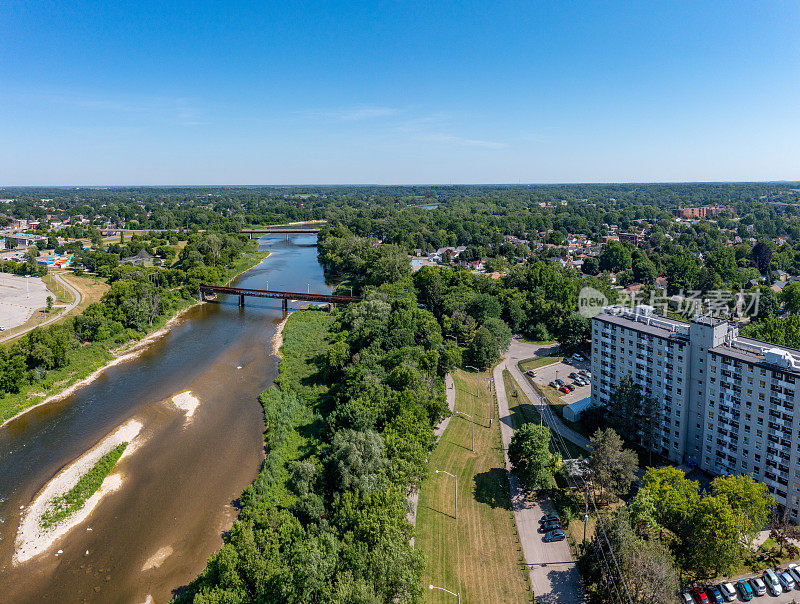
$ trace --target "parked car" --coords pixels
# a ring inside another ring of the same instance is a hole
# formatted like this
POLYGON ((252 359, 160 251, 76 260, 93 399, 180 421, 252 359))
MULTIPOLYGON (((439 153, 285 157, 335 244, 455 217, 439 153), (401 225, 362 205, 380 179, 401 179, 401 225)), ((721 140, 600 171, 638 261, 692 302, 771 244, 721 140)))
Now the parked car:
POLYGON ((763 580, 766 585, 768 591, 774 596, 780 595, 783 591, 781 585, 779 581, 776 573, 771 569, 766 569, 762 576, 763 580))
POLYGON ((570 392, 566 386, 562 386, 558 388, 559 391, 565 394, 566 394, 570 392))
POLYGON ((548 514, 539 519, 540 524, 546 523, 547 522, 556 521, 560 522, 560 517, 556 514, 548 514))
POLYGON ((585 377, 591 377, 591 372, 587 370, 582 370, 578 372, 585 377))
POLYGON ((754 595, 754 591, 751 586, 749 582, 745 580, 739 580, 736 584, 738 591, 740 596, 743 601, 749 601, 753 599, 754 595))
POLYGON ((536 374, 535 370, 531 369, 525 372, 525 374, 531 377, 535 377, 536 375, 536 374))
POLYGON ((796 564, 793 563, 788 565, 787 570, 795 581, 796 587, 798 589, 800 589, 800 567, 796 564))
POLYGON ((564 381, 560 379, 556 379, 555 382, 557 384, 560 386, 564 386, 565 384, 565 382, 564 381))
POLYGON ((681 604, 694 604, 694 600, 689 592, 682 592, 681 595, 681 604))
POLYGON ((570 392, 574 391, 574 386, 567 384, 565 386, 568 390, 570 392))
POLYGON ((585 361, 585 358, 582 356, 578 354, 574 354, 572 357, 575 361, 579 361, 580 362, 585 361))
POLYGON ((579 376, 579 374, 575 372, 573 372, 569 374, 569 377, 573 379, 577 379, 579 376))
POLYGON ((696 604, 710 604, 709 599, 705 591, 701 588, 696 588, 692 591, 696 604))
POLYGON ((784 592, 788 592, 794 589, 797 584, 792 576, 791 572, 787 571, 782 571, 778 570, 777 574, 784 592))
POLYGON ((719 588, 717 587, 711 586, 705 589, 707 595, 709 599, 712 604, 724 604, 725 601, 719 588))
POLYGON ((748 580, 756 596, 762 596, 766 594, 767 589, 765 584, 761 577, 754 577, 748 580))
POLYGON ((561 541, 565 539, 565 535, 562 529, 557 529, 547 533, 543 538, 543 542, 548 542, 561 541))
POLYGON ((541 524, 539 530, 544 533, 553 531, 558 529, 562 529, 562 526, 560 520, 552 520, 541 524))
POLYGON ((579 387, 581 387, 587 385, 587 383, 584 379, 580 378, 577 378, 574 383, 579 387))
POLYGON ((548 385, 551 388, 556 389, 560 386, 557 384, 553 381, 551 381, 548 385))
POLYGON ((719 584, 719 589, 725 601, 728 602, 734 601, 737 597, 733 584, 727 581, 723 581, 723 582, 719 584))

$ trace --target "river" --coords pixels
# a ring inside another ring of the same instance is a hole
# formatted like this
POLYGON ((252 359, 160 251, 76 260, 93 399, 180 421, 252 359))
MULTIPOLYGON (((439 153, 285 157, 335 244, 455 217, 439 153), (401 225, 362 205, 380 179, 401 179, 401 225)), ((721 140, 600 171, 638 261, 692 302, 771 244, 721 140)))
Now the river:
MULTIPOLYGON (((168 601, 179 587, 187 584, 204 568, 207 558, 222 545, 221 535, 235 519, 235 501, 242 490, 256 477, 263 455, 263 415, 256 396, 272 384, 278 367, 269 343, 282 316, 280 300, 246 298, 246 307, 240 310, 236 297, 191 308, 180 322, 136 359, 109 368, 98 379, 59 402, 37 408, 0 429, 0 602, 103 602, 142 603, 150 595, 155 603, 168 601), (103 498, 90 516, 44 553, 14 567, 12 560, 21 510, 56 473, 131 418, 142 422, 144 444, 118 463, 124 479, 121 487, 103 498), (190 422, 169 401, 172 396, 188 389, 201 401, 190 422)), ((271 249, 271 256, 235 280, 237 286, 283 290, 329 292, 318 260, 315 235, 273 235, 260 238, 261 249, 271 249)))

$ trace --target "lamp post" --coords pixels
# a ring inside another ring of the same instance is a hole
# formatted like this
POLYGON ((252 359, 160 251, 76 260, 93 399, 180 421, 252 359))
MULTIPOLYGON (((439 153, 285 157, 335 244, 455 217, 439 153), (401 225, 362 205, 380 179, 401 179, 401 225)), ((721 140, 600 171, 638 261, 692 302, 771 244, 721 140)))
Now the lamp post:
POLYGON ((462 412, 456 412, 470 419, 471 420, 472 428, 472 449, 473 453, 475 451, 474 446, 474 420, 473 416, 462 412))
POLYGON ((435 470, 436 474, 443 473, 448 475, 454 478, 455 482, 455 518, 458 519, 457 495, 457 487, 458 481, 457 476, 446 471, 440 470, 435 470))
POLYGON ((435 586, 431 584, 429 584, 429 589, 432 590, 436 589, 447 592, 451 595, 456 596, 458 599, 458 603, 460 604, 460 592, 458 593, 453 592, 444 588, 435 586))
POLYGON ((457 346, 458 344, 458 340, 457 336, 449 335, 449 334, 444 336, 447 338, 455 339, 453 340, 456 341, 457 346))

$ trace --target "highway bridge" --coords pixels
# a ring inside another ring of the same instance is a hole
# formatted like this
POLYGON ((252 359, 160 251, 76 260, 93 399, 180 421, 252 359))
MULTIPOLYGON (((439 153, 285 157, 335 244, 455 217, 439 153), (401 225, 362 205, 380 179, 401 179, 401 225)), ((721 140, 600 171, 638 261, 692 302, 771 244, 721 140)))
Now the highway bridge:
POLYGON ((327 303, 331 309, 334 304, 346 304, 358 302, 362 299, 356 296, 350 296, 326 294, 278 291, 279 290, 263 290, 211 285, 201 285, 199 289, 201 300, 205 301, 208 294, 216 294, 239 295, 239 307, 244 307, 244 300, 245 296, 282 299, 282 308, 285 313, 288 309, 288 300, 294 300, 327 303))

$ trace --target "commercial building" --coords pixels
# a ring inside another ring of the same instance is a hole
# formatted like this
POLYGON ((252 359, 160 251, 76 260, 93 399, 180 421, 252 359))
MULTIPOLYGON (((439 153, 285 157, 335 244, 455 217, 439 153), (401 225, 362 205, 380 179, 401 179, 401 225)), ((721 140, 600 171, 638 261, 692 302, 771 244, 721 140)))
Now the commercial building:
POLYGON ((652 307, 640 306, 633 309, 609 307, 592 319, 592 404, 606 405, 623 376, 629 375, 656 404, 655 438, 651 439, 653 450, 675 462, 695 465, 713 474, 748 474, 766 484, 778 503, 788 509, 793 520, 797 520, 800 507, 800 420, 795 413, 797 385, 800 378, 800 351, 739 336, 737 327, 720 318, 702 315, 687 323, 653 315, 652 307))

